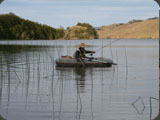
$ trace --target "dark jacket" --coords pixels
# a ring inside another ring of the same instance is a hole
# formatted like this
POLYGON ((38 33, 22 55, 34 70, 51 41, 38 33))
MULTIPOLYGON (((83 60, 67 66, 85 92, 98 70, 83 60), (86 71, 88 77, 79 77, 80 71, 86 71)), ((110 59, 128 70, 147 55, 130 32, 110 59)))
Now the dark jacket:
POLYGON ((85 48, 80 47, 76 52, 75 55, 76 60, 77 59, 81 58, 85 58, 86 57, 85 54, 90 53, 94 52, 93 51, 89 51, 84 49, 85 48))

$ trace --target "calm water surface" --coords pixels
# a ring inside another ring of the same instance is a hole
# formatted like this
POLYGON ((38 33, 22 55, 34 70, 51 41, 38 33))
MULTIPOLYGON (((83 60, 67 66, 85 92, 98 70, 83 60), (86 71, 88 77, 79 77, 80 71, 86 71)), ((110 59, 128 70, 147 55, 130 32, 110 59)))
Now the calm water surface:
POLYGON ((158 61, 159 55, 158 40, 154 39, 146 39, 134 40, 128 39, 130 40, 119 40, 114 43, 115 40, 95 40, 65 41, 61 40, 51 41, 0 41, 0 115, 9 120, 149 120, 154 118, 158 114, 159 104, 157 100, 151 98, 151 107, 150 104, 150 97, 159 98, 159 74, 158 70, 159 60, 158 61), (98 50, 94 56, 95 57, 104 57, 113 59, 119 65, 109 68, 57 68, 55 64, 55 60, 62 55, 68 55, 72 56, 73 52, 77 49, 77 45, 82 42, 84 42, 88 45, 86 49, 91 50, 98 50), (112 45, 99 50, 98 49, 112 42, 114 42, 112 45))

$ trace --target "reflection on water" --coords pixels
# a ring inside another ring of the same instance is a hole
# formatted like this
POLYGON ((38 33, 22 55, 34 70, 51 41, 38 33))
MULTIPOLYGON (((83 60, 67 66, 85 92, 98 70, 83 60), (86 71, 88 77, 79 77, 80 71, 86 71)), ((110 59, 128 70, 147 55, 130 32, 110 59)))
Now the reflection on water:
POLYGON ((77 87, 78 92, 83 93, 85 92, 85 68, 82 68, 78 69, 80 68, 75 68, 74 72, 75 70, 76 80, 75 78, 76 82, 78 88, 79 87, 78 89, 77 87))
MULTIPOLYGON (((66 44, 66 41, 55 41, 41 42, 41 45, 35 46, 37 45, 31 46, 25 44, 30 44, 25 41, 24 45, 0 45, 0 115, 8 120, 83 120, 138 120, 149 120, 154 118, 158 112, 158 102, 153 100, 150 107, 150 97, 158 98, 158 46, 157 48, 158 41, 154 40, 131 40, 127 41, 123 40, 114 44, 114 47, 110 46, 95 54, 96 57, 101 55, 108 58, 113 58, 114 61, 118 63, 118 66, 114 66, 110 68, 61 68, 55 67, 55 59, 62 55, 72 55, 76 49, 76 45, 82 41, 72 41, 66 44), (137 46, 139 47, 131 47, 131 45, 137 46)), ((108 40, 95 40, 93 47, 92 45, 93 41, 86 41, 86 43, 91 45, 87 48, 96 50, 100 48, 102 44, 108 44, 108 40)), ((19 42, 22 44, 23 41, 19 42)), ((34 41, 31 42, 35 44, 34 41)))

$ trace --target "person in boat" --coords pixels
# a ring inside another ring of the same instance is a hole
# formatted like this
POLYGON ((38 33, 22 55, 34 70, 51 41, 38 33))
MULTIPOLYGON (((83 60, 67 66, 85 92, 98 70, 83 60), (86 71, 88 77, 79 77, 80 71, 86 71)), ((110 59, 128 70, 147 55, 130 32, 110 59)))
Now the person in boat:
POLYGON ((92 54, 96 52, 94 51, 89 51, 84 48, 86 47, 85 43, 81 43, 79 46, 78 50, 74 53, 74 58, 78 61, 82 60, 84 58, 88 58, 89 60, 93 58, 90 57, 86 57, 85 53, 86 54, 91 53, 92 54))

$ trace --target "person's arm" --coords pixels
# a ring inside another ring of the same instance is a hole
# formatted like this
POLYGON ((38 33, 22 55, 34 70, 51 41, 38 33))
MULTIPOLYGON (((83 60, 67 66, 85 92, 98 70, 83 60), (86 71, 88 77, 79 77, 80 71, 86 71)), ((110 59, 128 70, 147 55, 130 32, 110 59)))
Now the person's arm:
POLYGON ((84 49, 86 54, 89 53, 95 53, 95 51, 89 51, 84 49))

